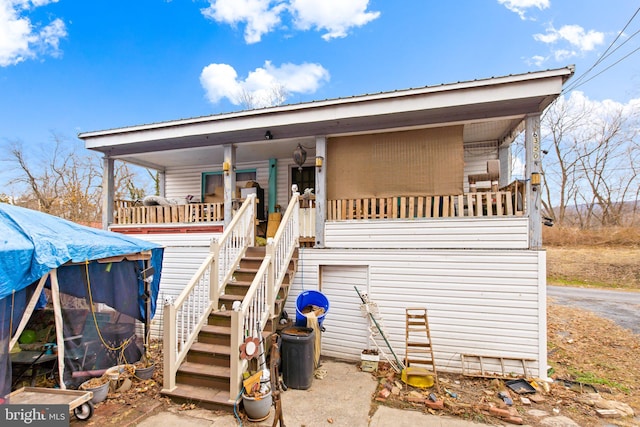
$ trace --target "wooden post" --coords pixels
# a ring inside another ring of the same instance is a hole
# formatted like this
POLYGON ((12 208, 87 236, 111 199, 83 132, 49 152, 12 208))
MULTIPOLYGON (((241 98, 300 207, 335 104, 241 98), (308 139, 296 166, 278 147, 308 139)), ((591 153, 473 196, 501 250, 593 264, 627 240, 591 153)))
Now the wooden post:
POLYGON ((277 202, 277 159, 271 158, 269 161, 269 167, 268 190, 268 213, 274 213, 277 202))
POLYGON ((176 386, 175 371, 176 373, 176 341, 177 337, 176 324, 176 309, 172 302, 164 305, 163 316, 163 391, 172 391, 176 386))
POLYGON ((165 171, 158 171, 158 192, 160 197, 166 197, 166 175, 165 171))
POLYGON ((236 311, 230 311, 231 317, 231 328, 230 359, 230 399, 233 400, 237 397, 241 389, 240 385, 241 385, 242 364, 240 358, 240 353, 239 348, 244 340, 243 327, 243 315, 242 310, 236 311))
POLYGON ((541 174, 540 139, 540 113, 527 115, 525 128, 525 160, 527 208, 529 221, 529 249, 541 249, 542 245, 541 196, 541 185, 532 185, 531 180, 532 174, 541 174))
POLYGON ((236 184, 235 166, 236 158, 236 148, 233 144, 224 145, 224 162, 227 162, 230 167, 229 171, 224 172, 224 227, 226 228, 232 220, 233 214, 233 199, 235 198, 236 184))
POLYGON ((109 226, 113 223, 114 199, 115 192, 114 187, 114 160, 111 158, 105 155, 103 159, 103 193, 102 197, 103 201, 102 224, 103 229, 107 230, 109 226))
POLYGON ((316 197, 316 203, 315 242, 315 248, 323 248, 325 243, 325 227, 327 199, 326 188, 326 168, 331 159, 327 159, 327 142, 325 136, 316 137, 316 155, 324 158, 322 167, 316 167, 316 187, 315 191, 316 197))

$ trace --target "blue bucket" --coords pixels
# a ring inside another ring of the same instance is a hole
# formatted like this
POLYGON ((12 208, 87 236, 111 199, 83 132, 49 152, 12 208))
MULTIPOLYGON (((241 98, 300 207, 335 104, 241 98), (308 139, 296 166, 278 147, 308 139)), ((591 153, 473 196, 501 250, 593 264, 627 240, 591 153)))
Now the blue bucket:
POLYGON ((307 322, 306 316, 302 312, 309 304, 324 308, 324 313, 318 317, 319 326, 322 326, 322 323, 329 309, 329 302, 325 295, 318 291, 312 290, 305 291, 298 295, 296 302, 296 326, 306 326, 307 322))

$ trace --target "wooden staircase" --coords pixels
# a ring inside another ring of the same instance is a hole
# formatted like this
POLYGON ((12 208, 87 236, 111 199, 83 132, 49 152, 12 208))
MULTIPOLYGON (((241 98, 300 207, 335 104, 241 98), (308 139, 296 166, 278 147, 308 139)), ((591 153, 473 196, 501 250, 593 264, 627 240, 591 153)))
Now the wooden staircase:
MULTIPOLYGON (((201 407, 208 409, 233 411, 233 402, 237 396, 230 396, 231 374, 231 309, 235 301, 242 302, 265 256, 265 247, 249 247, 230 281, 226 285, 224 294, 219 297, 218 310, 214 310, 208 317, 207 324, 202 327, 197 338, 188 351, 186 358, 177 371, 175 389, 162 393, 175 401, 193 403, 201 407)), ((263 337, 275 331, 278 319, 286 302, 290 286, 296 271, 298 253, 296 249, 276 298, 274 318, 268 323, 263 332, 263 337)))

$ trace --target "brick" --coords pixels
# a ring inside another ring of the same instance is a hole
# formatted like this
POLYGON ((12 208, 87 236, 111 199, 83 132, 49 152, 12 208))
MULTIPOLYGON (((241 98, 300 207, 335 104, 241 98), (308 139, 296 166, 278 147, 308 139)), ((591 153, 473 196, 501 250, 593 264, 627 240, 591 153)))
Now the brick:
POLYGON ((519 417, 511 416, 513 417, 503 418, 503 421, 518 425, 522 425, 523 423, 523 419, 519 417))
POLYGON ((489 410, 490 414, 503 418, 508 418, 512 416, 508 410, 501 409, 494 407, 490 407, 489 410))
POLYGON ((425 398, 421 397, 411 396, 407 396, 405 400, 408 402, 413 403, 418 403, 422 404, 425 402, 425 398))
POLYGON ((391 393, 388 389, 384 388, 383 389, 382 388, 378 394, 378 395, 380 398, 385 399, 389 397, 391 393))
POLYGON ((441 410, 444 409, 444 402, 441 400, 439 400, 435 402, 433 402, 429 400, 425 400, 424 403, 428 408, 441 410))

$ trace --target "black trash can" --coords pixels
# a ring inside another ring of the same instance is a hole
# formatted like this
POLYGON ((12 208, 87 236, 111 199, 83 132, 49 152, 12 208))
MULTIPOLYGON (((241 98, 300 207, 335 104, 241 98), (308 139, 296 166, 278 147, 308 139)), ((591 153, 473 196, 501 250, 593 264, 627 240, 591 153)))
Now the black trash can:
POLYGON ((282 343, 281 355, 282 363, 281 371, 283 376, 283 381, 287 387, 295 389, 308 389, 311 385, 313 377, 314 365, 314 351, 315 333, 313 329, 309 328, 296 326, 283 329, 281 333, 282 343))

